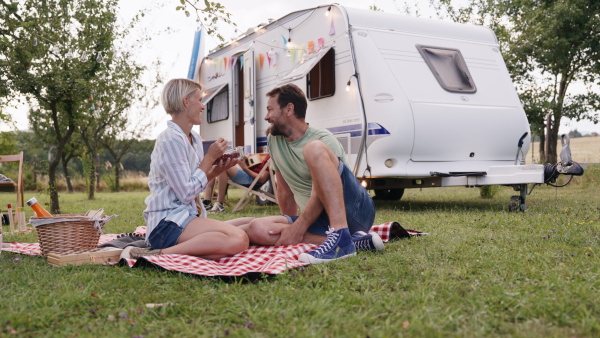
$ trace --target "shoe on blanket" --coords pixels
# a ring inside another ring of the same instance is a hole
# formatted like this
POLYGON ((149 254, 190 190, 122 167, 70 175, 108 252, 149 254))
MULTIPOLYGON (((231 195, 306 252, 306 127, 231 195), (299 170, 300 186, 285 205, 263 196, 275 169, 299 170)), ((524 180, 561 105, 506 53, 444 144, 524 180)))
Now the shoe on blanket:
POLYGON ((327 239, 319 247, 312 251, 300 254, 298 260, 306 263, 315 264, 325 263, 330 261, 347 258, 356 255, 356 249, 349 232, 348 228, 344 228, 336 231, 332 228, 327 233, 327 239))
POLYGON ((213 206, 212 201, 208 200, 202 200, 202 202, 204 205, 205 210, 207 210, 207 211, 213 208, 213 206))
POLYGON ((374 251, 381 252, 385 251, 383 242, 380 236, 376 232, 370 231, 368 234, 363 231, 358 231, 352 235, 352 240, 357 251, 361 250, 362 251, 374 251))
POLYGON ((212 208, 206 212, 210 214, 220 213, 224 213, 225 209, 223 203, 219 202, 215 202, 212 208))
MULTIPOLYGON (((160 249, 152 250, 145 248, 131 247, 131 250, 129 250, 129 258, 132 259, 138 259, 141 257, 156 255, 162 254, 160 249)), ((127 250, 129 247, 125 249, 127 250)))

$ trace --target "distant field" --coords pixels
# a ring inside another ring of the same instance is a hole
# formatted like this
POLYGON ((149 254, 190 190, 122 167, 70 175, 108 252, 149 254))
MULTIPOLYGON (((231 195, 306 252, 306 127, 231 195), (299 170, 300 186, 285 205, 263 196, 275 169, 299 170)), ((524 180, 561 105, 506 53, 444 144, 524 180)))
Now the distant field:
MULTIPOLYGON (((580 138, 571 138, 570 144, 573 160, 582 163, 600 163, 600 137, 582 137, 580 138)), ((533 156, 537 163, 541 163, 539 155, 539 142, 533 142, 526 157, 527 163, 532 163, 532 150, 534 151, 533 156)), ((560 140, 558 140, 557 147, 558 153, 559 155, 562 148, 560 140)))

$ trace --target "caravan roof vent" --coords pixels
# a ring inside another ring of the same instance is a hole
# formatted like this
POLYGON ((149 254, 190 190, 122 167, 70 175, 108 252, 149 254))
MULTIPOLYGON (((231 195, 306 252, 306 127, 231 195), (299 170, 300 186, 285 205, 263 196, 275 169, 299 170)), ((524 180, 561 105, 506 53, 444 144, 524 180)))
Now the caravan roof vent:
POLYGON ((442 88, 449 92, 462 93, 475 93, 477 90, 460 50, 440 47, 427 46, 417 45, 416 47, 442 88))

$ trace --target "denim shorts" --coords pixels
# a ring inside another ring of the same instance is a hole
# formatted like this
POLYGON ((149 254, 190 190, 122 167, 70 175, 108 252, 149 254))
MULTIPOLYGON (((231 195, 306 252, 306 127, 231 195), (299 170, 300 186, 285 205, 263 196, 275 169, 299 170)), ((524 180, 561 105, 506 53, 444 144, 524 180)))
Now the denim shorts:
MULTIPOLYGON (((248 187, 251 185, 254 179, 247 173, 241 169, 238 169, 238 170, 235 176, 230 179, 232 182, 248 187)), ((257 182, 257 183, 253 188, 253 190, 256 190, 260 188, 263 184, 259 182, 257 182)))
POLYGON ((183 226, 180 226, 174 222, 163 219, 159 222, 157 226, 153 229, 148 238, 150 244, 153 249, 163 249, 171 247, 177 244, 179 238, 190 221, 198 217, 197 215, 191 215, 184 221, 183 226))
MULTIPOLYGON (((340 159, 340 165, 338 168, 342 181, 344 193, 344 201, 348 226, 351 235, 359 231, 368 232, 372 226, 375 218, 375 206, 374 202, 366 189, 362 186, 358 180, 340 159)), ((329 229, 330 222, 327 214, 324 210, 317 219, 307 230, 309 233, 324 236, 329 229)), ((288 223, 293 223, 299 216, 291 216, 283 215, 288 219, 288 223)))

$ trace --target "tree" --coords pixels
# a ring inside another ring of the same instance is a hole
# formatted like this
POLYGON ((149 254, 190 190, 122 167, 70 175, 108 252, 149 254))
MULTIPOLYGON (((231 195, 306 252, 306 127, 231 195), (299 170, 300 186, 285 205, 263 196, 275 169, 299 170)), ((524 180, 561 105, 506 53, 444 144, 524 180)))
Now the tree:
MULTIPOLYGON (((492 28, 498 36, 509 71, 516 84, 534 133, 541 133, 541 128, 545 123, 544 117, 548 114, 552 116, 549 135, 546 135, 549 148, 548 162, 557 163, 557 143, 559 127, 563 117, 579 120, 589 120, 595 123, 599 122, 599 116, 594 112, 600 109, 600 96, 592 90, 594 83, 600 84, 600 2, 596 0, 470 0, 467 6, 456 8, 452 6, 452 0, 433 0, 440 15, 447 15, 454 21, 484 24, 492 28), (580 94, 572 94, 569 89, 575 81, 582 81, 587 88, 580 94)), ((540 149, 544 148, 544 142, 540 142, 540 149)))
MULTIPOLYGON (((56 190, 56 169, 74 133, 78 132, 79 127, 89 122, 95 113, 89 111, 88 97, 101 86, 120 74, 113 73, 119 58, 127 58, 127 53, 118 54, 113 48, 115 40, 123 35, 115 25, 118 0, 65 1, 61 0, 23 0, 19 2, 9 2, 0 0, 0 13, 4 19, 0 24, 0 78, 5 79, 6 89, 11 92, 25 95, 37 114, 30 116, 31 128, 39 135, 48 134, 52 135, 52 142, 47 145, 53 147, 54 155, 50 161, 48 170, 51 202, 51 212, 60 213, 58 194, 56 190)), ((128 80, 135 84, 137 79, 133 77, 128 80)), ((123 63, 132 61, 127 59, 123 63)))
POLYGON ((181 4, 175 7, 177 11, 182 11, 188 17, 190 17, 192 10, 196 15, 196 22, 201 23, 207 28, 206 34, 214 35, 221 41, 225 40, 218 32, 217 22, 222 21, 233 26, 237 25, 230 20, 231 13, 226 12, 225 8, 221 3, 204 0, 175 0, 181 4))

